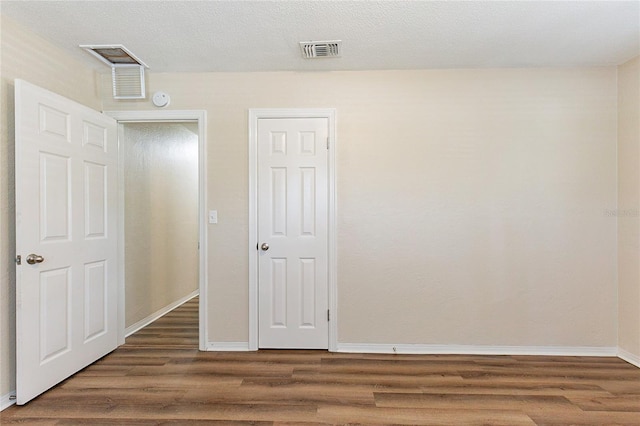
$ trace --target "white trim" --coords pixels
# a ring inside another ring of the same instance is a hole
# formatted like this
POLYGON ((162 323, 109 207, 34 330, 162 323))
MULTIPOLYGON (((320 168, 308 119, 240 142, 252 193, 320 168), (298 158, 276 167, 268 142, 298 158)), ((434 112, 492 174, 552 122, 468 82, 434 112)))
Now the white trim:
POLYGON ((16 403, 16 391, 14 390, 4 395, 0 398, 0 411, 2 411, 16 403))
POLYGON ((259 119, 274 118, 327 118, 329 123, 329 141, 328 176, 329 182, 328 205, 329 212, 328 217, 328 301, 331 318, 329 325, 328 347, 329 351, 337 351, 337 327, 338 321, 337 298, 337 227, 336 158, 337 145, 336 130, 336 109, 332 108, 304 109, 249 109, 249 211, 249 343, 249 350, 258 350, 258 254, 256 248, 258 243, 257 238, 258 227, 257 222, 258 195, 257 186, 257 125, 259 119))
POLYGON ((618 347, 618 357, 627 362, 639 368, 640 368, 640 356, 631 353, 623 349, 618 347))
POLYGON ((125 235, 124 212, 125 205, 124 176, 124 147, 120 145, 124 138, 124 127, 117 123, 118 153, 118 200, 119 204, 118 211, 118 278, 118 313, 117 317, 118 327, 118 345, 125 344, 126 333, 125 296, 125 266, 126 262, 125 255, 125 235))
POLYGON ((502 346, 468 345, 433 345, 411 344, 398 344, 338 343, 338 352, 353 353, 428 354, 457 354, 480 355, 540 355, 563 356, 609 356, 613 357, 618 355, 618 347, 591 347, 569 346, 502 346))
POLYGON ((329 116, 329 188, 328 237, 329 238, 328 245, 329 246, 328 259, 329 265, 328 282, 329 290, 328 299, 330 313, 328 350, 332 352, 337 351, 338 339, 338 302, 337 291, 338 287, 337 258, 337 176, 337 165, 336 160, 337 150, 336 109, 328 110, 329 116))
POLYGON ((208 342, 206 351, 221 351, 236 352, 240 352, 249 351, 249 342, 208 342))
POLYGON ((143 328, 175 309, 197 296, 199 293, 197 289, 188 295, 164 307, 143 319, 130 326, 125 329, 125 337, 128 337, 143 328))
MULTIPOLYGON (((203 351, 207 349, 208 323, 207 302, 208 262, 207 221, 207 139, 207 116, 205 110, 165 110, 161 111, 154 110, 150 111, 105 111, 104 113, 115 119, 120 123, 125 122, 161 122, 198 121, 199 165, 199 270, 199 349, 203 351)), ((122 266, 119 279, 119 296, 118 300, 119 312, 119 333, 118 338, 119 344, 124 344, 125 332, 124 307, 125 307, 124 266, 122 266)), ((124 265, 124 181, 121 167, 121 175, 119 185, 120 196, 119 229, 120 242, 119 253, 119 263, 124 265)), ((122 164, 122 150, 120 149, 120 164, 122 164)))

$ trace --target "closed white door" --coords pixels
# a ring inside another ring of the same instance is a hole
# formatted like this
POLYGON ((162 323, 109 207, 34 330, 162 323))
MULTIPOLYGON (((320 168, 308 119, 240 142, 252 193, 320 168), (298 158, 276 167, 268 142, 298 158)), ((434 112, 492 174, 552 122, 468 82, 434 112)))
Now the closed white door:
POLYGON ((258 250, 259 348, 295 348, 328 349, 328 132, 329 124, 327 118, 293 118, 289 119, 258 119, 258 250))
POLYGON ((17 404, 23 404, 116 348, 117 344, 117 136, 115 120, 70 100, 23 81, 16 81, 16 246, 19 259, 16 272, 17 404))

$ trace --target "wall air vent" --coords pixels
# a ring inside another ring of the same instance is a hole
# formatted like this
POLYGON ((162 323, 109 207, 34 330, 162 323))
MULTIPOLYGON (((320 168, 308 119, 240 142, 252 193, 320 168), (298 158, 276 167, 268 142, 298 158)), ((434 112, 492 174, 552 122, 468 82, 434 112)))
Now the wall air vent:
POLYGON ((341 57, 341 48, 342 40, 334 40, 332 41, 319 41, 299 42, 303 59, 326 58, 337 57, 341 57))
POLYGON ((145 82, 144 69, 149 67, 122 45, 117 45, 81 45, 80 47, 107 65, 111 67, 112 73, 113 95, 114 99, 143 99, 146 97, 145 90, 145 82))
POLYGON ((137 65, 112 65, 112 75, 113 95, 114 99, 143 99, 146 97, 145 90, 144 67, 137 65))

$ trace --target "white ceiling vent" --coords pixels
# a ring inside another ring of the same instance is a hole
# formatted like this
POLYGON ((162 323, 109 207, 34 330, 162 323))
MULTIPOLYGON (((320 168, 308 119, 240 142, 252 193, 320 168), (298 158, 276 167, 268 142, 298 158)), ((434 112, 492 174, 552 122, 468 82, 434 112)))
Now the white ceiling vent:
POLYGON ((149 67, 122 45, 81 45, 79 46, 104 63, 110 66, 112 70, 112 75, 113 95, 114 99, 143 99, 146 97, 145 90, 145 82, 144 69, 149 67))
POLYGON ((307 59, 320 58, 341 57, 341 48, 342 40, 334 40, 332 41, 318 41, 300 42, 301 51, 303 58, 307 59))
POLYGON ((114 44, 112 45, 80 45, 79 47, 83 49, 101 61, 110 66, 123 64, 130 65, 139 65, 148 68, 148 66, 124 46, 119 44, 114 44))

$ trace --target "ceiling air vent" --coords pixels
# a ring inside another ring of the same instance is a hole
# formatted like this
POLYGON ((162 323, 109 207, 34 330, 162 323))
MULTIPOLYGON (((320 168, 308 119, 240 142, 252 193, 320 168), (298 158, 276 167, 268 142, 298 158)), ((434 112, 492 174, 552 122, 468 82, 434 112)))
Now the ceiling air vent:
POLYGON ((335 40, 333 41, 320 41, 300 42, 301 51, 303 58, 307 59, 320 58, 341 57, 341 40, 335 40))
POLYGON ((81 45, 79 46, 104 63, 110 66, 112 70, 113 95, 114 99, 143 99, 146 97, 145 90, 145 82, 144 69, 149 67, 122 45, 81 45))

